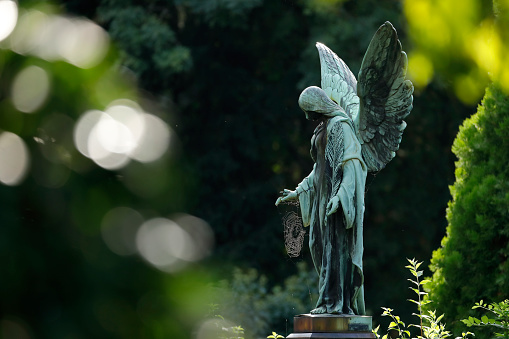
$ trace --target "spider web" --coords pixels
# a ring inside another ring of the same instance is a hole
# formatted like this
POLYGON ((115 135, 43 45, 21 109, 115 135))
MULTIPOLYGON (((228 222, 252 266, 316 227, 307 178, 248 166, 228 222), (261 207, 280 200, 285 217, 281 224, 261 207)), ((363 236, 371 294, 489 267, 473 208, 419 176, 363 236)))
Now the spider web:
POLYGON ((306 232, 303 226, 302 219, 299 215, 299 201, 291 201, 289 202, 284 202, 279 205, 283 205, 280 211, 281 216, 284 229, 284 233, 285 247, 287 252, 290 257, 298 257, 301 252, 306 232))

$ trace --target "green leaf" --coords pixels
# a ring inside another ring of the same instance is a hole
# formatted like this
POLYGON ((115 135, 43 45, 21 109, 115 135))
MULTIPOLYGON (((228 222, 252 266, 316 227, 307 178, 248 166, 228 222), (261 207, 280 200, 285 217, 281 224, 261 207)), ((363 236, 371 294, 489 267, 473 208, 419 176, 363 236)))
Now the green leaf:
POLYGON ((412 280, 410 279, 406 279, 409 281, 418 286, 421 284, 417 281, 412 280))
POLYGON ((471 322, 467 319, 462 319, 461 322, 463 322, 466 326, 470 327, 472 326, 472 322, 471 322))

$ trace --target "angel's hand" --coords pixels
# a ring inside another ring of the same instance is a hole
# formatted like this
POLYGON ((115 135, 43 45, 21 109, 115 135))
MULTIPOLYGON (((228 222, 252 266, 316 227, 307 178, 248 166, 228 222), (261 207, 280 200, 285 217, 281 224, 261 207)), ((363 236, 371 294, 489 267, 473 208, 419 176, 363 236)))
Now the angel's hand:
POLYGON ((337 196, 333 196, 330 200, 327 206, 327 216, 329 216, 337 211, 337 210, 339 206, 339 197, 337 196))
POLYGON ((280 204, 279 203, 288 201, 292 201, 297 200, 298 196, 296 191, 292 191, 287 189, 285 189, 281 192, 282 196, 278 198, 275 204, 276 206, 280 204))

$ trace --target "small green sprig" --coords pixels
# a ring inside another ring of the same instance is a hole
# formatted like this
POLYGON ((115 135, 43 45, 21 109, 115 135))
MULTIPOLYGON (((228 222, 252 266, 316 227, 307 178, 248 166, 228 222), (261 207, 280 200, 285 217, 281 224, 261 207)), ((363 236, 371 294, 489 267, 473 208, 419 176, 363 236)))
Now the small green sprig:
MULTIPOLYGON (((422 278, 423 272, 418 269, 423 262, 418 262, 414 259, 407 259, 409 263, 406 267, 415 278, 407 280, 411 282, 410 289, 416 294, 416 298, 408 300, 417 305, 418 313, 412 313, 419 318, 419 323, 406 326, 399 316, 393 314, 393 309, 382 307, 383 311, 382 316, 389 316, 392 320, 388 328, 387 333, 381 339, 390 339, 394 337, 388 333, 396 331, 398 339, 408 339, 412 338, 409 329, 411 327, 417 327, 420 331, 420 335, 416 337, 419 339, 444 339, 451 336, 450 332, 446 330, 445 325, 441 323, 443 315, 437 316, 435 311, 430 311, 426 314, 423 314, 422 307, 432 301, 424 297, 428 294, 423 291, 423 286, 430 281, 422 278)), ((474 335, 470 332, 464 332, 461 337, 455 339, 465 339, 469 335, 474 335)), ((381 338, 378 334, 379 326, 373 331, 378 339, 381 338)))
MULTIPOLYGON (((382 316, 387 316, 391 317, 392 321, 389 325, 387 332, 382 338, 383 339, 389 339, 389 332, 392 331, 396 331, 398 334, 398 338, 405 339, 410 338, 410 332, 406 327, 405 323, 401 320, 399 316, 393 314, 393 309, 382 307, 383 311, 382 316)), ((379 337, 377 334, 378 328, 377 326, 374 333, 379 337)))
POLYGON ((482 309, 489 312, 490 315, 495 315, 494 319, 485 315, 484 315, 479 319, 471 316, 467 319, 460 320, 469 327, 474 326, 489 326, 494 327, 498 329, 502 329, 504 333, 495 333, 495 337, 501 337, 509 339, 509 299, 502 301, 503 302, 487 304, 482 300, 475 304, 471 309, 482 309))
POLYGON ((415 280, 410 279, 406 279, 413 284, 408 288, 417 294, 417 300, 409 299, 407 300, 417 305, 418 313, 412 313, 419 318, 419 325, 411 324, 410 326, 416 327, 420 328, 421 333, 420 337, 424 337, 425 332, 423 324, 423 319, 432 319, 427 316, 422 314, 422 307, 427 304, 431 302, 430 300, 425 300, 422 298, 428 294, 421 290, 422 286, 429 282, 429 280, 420 280, 419 278, 423 275, 423 271, 418 270, 422 263, 423 262, 418 262, 414 259, 408 259, 409 265, 405 266, 410 272, 414 277, 415 280))

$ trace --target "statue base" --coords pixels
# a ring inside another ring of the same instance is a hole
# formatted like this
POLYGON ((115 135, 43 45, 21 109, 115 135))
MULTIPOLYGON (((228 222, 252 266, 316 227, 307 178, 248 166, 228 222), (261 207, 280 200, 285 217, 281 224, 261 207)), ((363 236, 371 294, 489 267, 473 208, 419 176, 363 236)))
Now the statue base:
POLYGON ((325 314, 302 314, 294 317, 294 332, 286 337, 289 339, 303 339, 307 338, 322 339, 332 339, 336 338, 347 339, 372 339, 377 338, 372 331, 372 318, 369 316, 347 315, 325 314))

